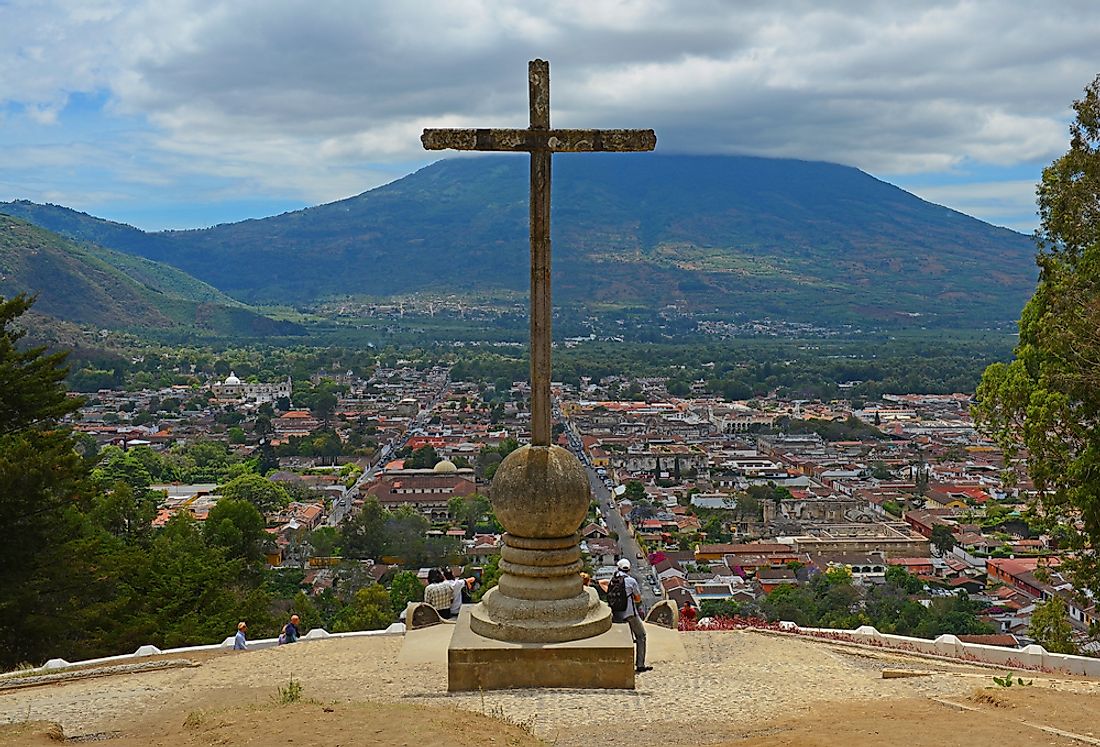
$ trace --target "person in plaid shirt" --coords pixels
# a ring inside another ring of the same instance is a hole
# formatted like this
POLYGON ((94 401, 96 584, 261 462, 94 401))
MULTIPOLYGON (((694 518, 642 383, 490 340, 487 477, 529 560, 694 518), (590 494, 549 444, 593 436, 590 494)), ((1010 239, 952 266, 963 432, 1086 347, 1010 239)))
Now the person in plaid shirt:
POLYGON ((448 619, 452 617, 451 608, 453 601, 455 590, 454 586, 445 580, 442 572, 437 569, 431 569, 428 575, 428 585, 425 589, 424 601, 436 610, 441 618, 448 619))

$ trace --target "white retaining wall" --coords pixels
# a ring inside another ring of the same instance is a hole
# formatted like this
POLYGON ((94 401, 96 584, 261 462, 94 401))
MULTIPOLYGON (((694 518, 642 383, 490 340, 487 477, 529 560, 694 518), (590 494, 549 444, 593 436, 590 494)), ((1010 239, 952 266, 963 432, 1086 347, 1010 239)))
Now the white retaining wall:
POLYGON ((936 655, 947 656, 1001 666, 1007 669, 1031 669, 1093 677, 1100 677, 1100 658, 1095 658, 1047 652, 1042 646, 1033 644, 1018 649, 964 642, 953 635, 945 634, 933 640, 881 633, 871 626, 862 626, 854 630, 814 628, 801 628, 791 622, 782 622, 781 629, 801 632, 805 634, 882 646, 936 655))
MULTIPOLYGON (((780 629, 824 638, 863 643, 1002 666, 1008 669, 1030 669, 1100 678, 1100 659, 1048 652, 1041 646, 1034 644, 1017 649, 963 642, 953 635, 945 634, 933 640, 881 633, 871 626, 862 626, 854 630, 815 628, 802 628, 791 622, 780 622, 780 629)), ((70 667, 123 663, 149 656, 183 654, 202 651, 232 650, 234 641, 232 635, 219 644, 167 649, 162 650, 152 645, 141 646, 134 653, 75 662, 53 658, 37 669, 0 673, 0 678, 42 672, 70 667)), ((395 623, 381 631, 361 631, 333 634, 321 629, 314 629, 302 637, 299 642, 341 638, 405 634, 404 623, 395 623)), ((256 650, 278 646, 277 638, 248 640, 248 650, 256 650)))
MULTIPOLYGON (((221 651, 233 649, 235 637, 230 636, 218 644, 162 649, 152 645, 143 645, 133 653, 73 662, 58 658, 48 660, 43 666, 34 669, 0 673, 0 678, 42 673, 64 668, 126 663, 138 659, 150 656, 184 654, 203 651, 221 651)), ((405 631, 405 624, 400 622, 390 625, 386 630, 360 631, 341 633, 331 633, 319 628, 313 629, 299 639, 299 643, 334 638, 346 638, 385 635, 402 635, 405 631)), ((274 647, 278 645, 278 638, 253 639, 247 642, 248 651, 274 647)))

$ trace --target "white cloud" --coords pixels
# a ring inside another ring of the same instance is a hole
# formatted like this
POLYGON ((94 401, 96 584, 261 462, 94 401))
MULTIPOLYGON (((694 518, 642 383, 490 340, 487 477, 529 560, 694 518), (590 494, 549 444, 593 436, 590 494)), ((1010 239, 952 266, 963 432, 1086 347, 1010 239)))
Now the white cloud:
POLYGON ((991 223, 1015 229, 1028 234, 1034 226, 1036 182, 1029 180, 1006 180, 993 182, 984 181, 935 186, 908 186, 907 190, 930 202, 948 206, 991 223))
POLYGON ((281 197, 332 198, 374 186, 359 179, 387 177, 393 164, 430 159, 419 147, 419 128, 430 125, 522 126, 526 121, 525 62, 541 56, 552 61, 555 125, 655 127, 664 152, 729 152, 833 160, 878 173, 935 173, 970 163, 1005 165, 1048 160, 1065 148, 1067 105, 1096 73, 1095 40, 1100 37, 1100 9, 1086 0, 1046 3, 947 0, 917 3, 719 2, 565 0, 540 7, 519 0, 303 1, 125 0, 16 0, 0 7, 0 135, 16 111, 51 128, 65 126, 63 105, 73 93, 106 94, 105 116, 142 117, 158 134, 133 154, 184 179, 200 171, 281 197))

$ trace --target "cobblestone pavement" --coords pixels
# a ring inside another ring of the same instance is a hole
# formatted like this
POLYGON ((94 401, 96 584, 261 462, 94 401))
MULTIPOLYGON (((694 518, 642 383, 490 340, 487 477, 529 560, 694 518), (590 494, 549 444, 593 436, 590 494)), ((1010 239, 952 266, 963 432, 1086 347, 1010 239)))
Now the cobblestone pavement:
POLYGON ((686 728, 691 730, 693 742, 702 744, 743 735, 767 722, 792 717, 824 702, 868 701, 877 699, 957 696, 971 692, 987 671, 915 659, 902 654, 852 652, 818 641, 734 631, 679 634, 684 653, 666 660, 654 659, 655 670, 639 675, 636 691, 529 690, 447 694, 445 664, 440 657, 399 657, 404 639, 392 636, 313 642, 258 651, 210 656, 198 667, 112 676, 0 693, 0 721, 44 719, 60 722, 68 736, 123 729, 143 719, 183 718, 190 711, 267 701, 293 677, 302 683, 304 697, 335 702, 374 700, 423 703, 501 714, 514 721, 533 722, 537 734, 560 746, 591 744, 594 729, 603 745, 677 744, 686 728), (928 677, 882 680, 880 671, 886 666, 955 671, 928 677))

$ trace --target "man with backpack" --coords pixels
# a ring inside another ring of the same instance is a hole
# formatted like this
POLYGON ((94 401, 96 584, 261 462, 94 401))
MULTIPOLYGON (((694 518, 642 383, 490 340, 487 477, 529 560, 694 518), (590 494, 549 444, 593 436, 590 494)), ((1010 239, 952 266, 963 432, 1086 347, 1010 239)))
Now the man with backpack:
POLYGON ((629 625, 636 647, 636 672, 640 673, 653 669, 645 664, 646 650, 646 634, 640 608, 642 599, 640 585, 629 573, 631 567, 628 559, 624 558, 618 561, 617 570, 608 584, 607 601, 613 613, 613 621, 618 622, 625 622, 629 625))

